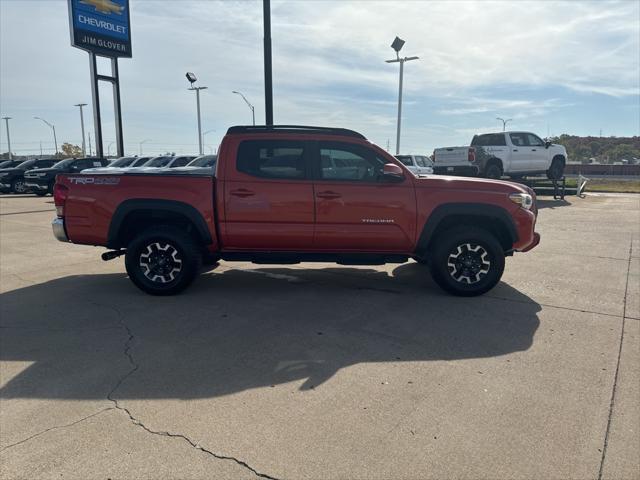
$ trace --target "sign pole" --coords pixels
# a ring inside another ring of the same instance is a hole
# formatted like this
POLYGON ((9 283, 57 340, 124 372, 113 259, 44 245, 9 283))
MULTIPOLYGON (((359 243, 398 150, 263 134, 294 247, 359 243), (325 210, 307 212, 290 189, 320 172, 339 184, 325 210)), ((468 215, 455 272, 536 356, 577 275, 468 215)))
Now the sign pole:
POLYGON ((91 79, 92 101, 94 121, 94 129, 96 152, 96 156, 100 158, 103 157, 103 152, 102 131, 99 92, 99 88, 97 67, 96 54, 92 52, 89 53, 90 61, 90 73, 91 79))
POLYGON ((264 34, 264 72, 265 94, 265 113, 266 115, 265 122, 267 126, 273 125, 273 101, 272 78, 272 62, 271 39, 271 23, 270 0, 263 0, 263 12, 264 34))
POLYGON ((124 157, 124 152, 123 131, 122 124, 121 105, 120 94, 118 60, 115 56, 111 60, 113 83, 113 89, 114 111, 116 122, 115 126, 116 128, 116 144, 118 157, 124 157))

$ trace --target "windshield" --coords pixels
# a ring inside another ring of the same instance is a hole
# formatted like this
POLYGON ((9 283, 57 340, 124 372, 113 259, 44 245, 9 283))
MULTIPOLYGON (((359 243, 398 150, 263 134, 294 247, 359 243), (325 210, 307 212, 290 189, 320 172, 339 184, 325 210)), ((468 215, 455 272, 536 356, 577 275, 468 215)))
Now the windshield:
POLYGON ((405 165, 410 166, 414 165, 413 164, 411 157, 412 156, 406 155, 399 155, 395 157, 399 160, 399 161, 405 165))
POLYGON ((146 167, 161 167, 165 166, 171 161, 172 157, 157 157, 147 162, 142 166, 146 167))
POLYGON ((188 166, 203 167, 207 167, 214 166, 216 162, 217 156, 213 155, 205 155, 195 159, 188 164, 188 166))
POLYGON ((107 166, 112 167, 125 167, 129 165, 135 160, 136 160, 136 157, 123 157, 116 160, 107 166))
POLYGON ((138 167, 143 165, 152 158, 150 157, 140 157, 136 159, 128 166, 133 167, 138 167))
POLYGON ((63 160, 55 164, 50 168, 60 169, 64 168, 71 164, 75 159, 73 158, 69 158, 64 160, 63 160))
POLYGON ((26 169, 28 169, 32 168, 36 161, 34 158, 33 160, 31 160, 25 161, 17 165, 15 168, 26 169))

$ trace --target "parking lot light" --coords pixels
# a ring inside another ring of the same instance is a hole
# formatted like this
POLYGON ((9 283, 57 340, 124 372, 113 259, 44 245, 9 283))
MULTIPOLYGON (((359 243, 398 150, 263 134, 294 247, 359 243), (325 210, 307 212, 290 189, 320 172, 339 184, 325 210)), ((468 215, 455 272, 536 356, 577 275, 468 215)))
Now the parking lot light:
POLYGON ((139 143, 139 155, 142 156, 142 145, 145 143, 150 141, 152 139, 146 139, 140 142, 139 143))
POLYGON ((5 120, 6 126, 7 139, 8 149, 8 159, 11 160, 12 158, 11 148, 10 139, 9 124, 9 120, 13 117, 9 117, 7 116, 1 118, 5 120))
POLYGON ((236 94, 241 96, 246 103, 250 109, 252 113, 252 118, 253 124, 255 127, 255 111, 254 107, 241 92, 237 91, 232 91, 232 93, 236 94))
POLYGON ((52 129, 54 141, 55 149, 55 155, 59 154, 58 153, 57 139, 56 135, 55 126, 44 119, 40 117, 34 115, 34 119, 38 119, 42 121, 48 126, 52 129))
POLYGON ((209 88, 205 86, 195 87, 194 84, 197 80, 197 77, 191 72, 187 72, 186 77, 192 86, 188 90, 195 90, 196 94, 197 104, 197 112, 198 132, 198 136, 199 154, 203 156, 203 144, 201 126, 200 100, 200 91, 209 88))
POLYGON ((420 59, 416 56, 400 58, 399 53, 405 43, 405 41, 396 36, 390 47, 396 52, 396 59, 386 60, 386 63, 400 63, 399 76, 398 110, 396 144, 396 155, 400 154, 400 141, 401 123, 402 101, 403 77, 403 67, 405 62, 420 59))

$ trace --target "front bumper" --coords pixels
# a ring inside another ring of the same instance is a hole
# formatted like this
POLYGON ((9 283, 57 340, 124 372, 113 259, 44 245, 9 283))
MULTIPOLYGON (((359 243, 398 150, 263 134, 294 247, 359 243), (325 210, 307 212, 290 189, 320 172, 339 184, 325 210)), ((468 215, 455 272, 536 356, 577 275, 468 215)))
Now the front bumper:
POLYGON ((27 190, 34 191, 34 190, 45 191, 48 189, 48 185, 46 186, 41 185, 37 183, 34 183, 26 180, 24 184, 27 189, 27 190))
POLYGON ((521 250, 521 252, 527 252, 536 247, 540 242, 541 237, 539 233, 535 232, 534 233, 534 237, 533 242, 528 245, 528 246, 521 250))
POLYGON ((62 242, 70 242, 66 234, 64 223, 64 219, 57 217, 52 221, 52 228, 54 237, 58 240, 62 242))

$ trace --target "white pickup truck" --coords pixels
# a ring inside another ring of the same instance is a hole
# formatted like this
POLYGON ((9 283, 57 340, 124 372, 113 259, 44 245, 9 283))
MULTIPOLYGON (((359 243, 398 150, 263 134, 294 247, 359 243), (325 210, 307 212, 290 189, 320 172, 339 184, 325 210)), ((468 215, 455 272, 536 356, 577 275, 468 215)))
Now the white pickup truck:
POLYGON ((504 175, 514 178, 520 178, 526 175, 546 174, 549 179, 558 179, 562 177, 567 159, 567 153, 563 146, 544 141, 535 134, 528 132, 501 132, 473 136, 470 147, 449 147, 434 149, 434 172, 440 174, 446 174, 477 175, 489 178, 500 178, 504 175))

